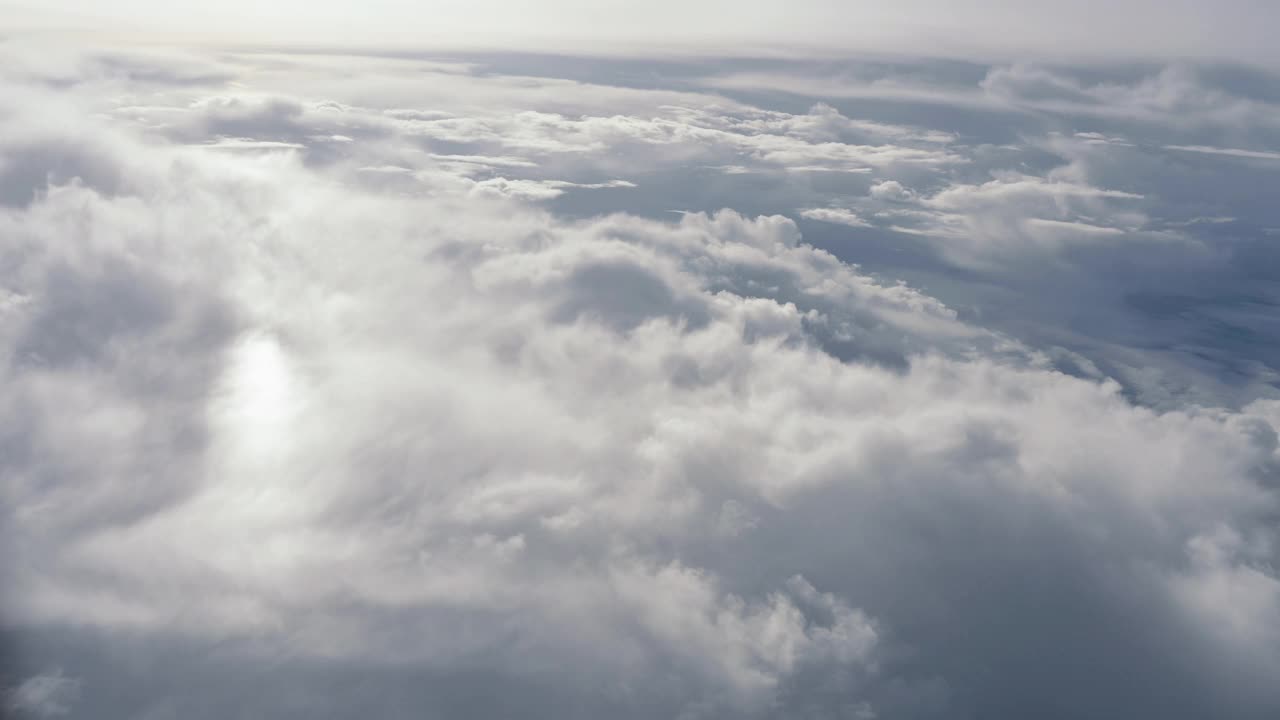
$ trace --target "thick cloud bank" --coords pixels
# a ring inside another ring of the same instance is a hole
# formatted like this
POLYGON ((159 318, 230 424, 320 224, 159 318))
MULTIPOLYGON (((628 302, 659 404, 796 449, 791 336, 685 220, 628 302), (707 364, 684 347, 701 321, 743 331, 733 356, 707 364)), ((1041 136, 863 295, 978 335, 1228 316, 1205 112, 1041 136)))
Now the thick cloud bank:
MULTIPOLYGON (((311 717, 1273 718, 1280 709, 1280 549, 1277 545, 1280 403, 1260 399, 1234 409, 1140 407, 1097 371, 1064 375, 1052 354, 977 325, 921 291, 875 277, 806 242, 793 218, 724 211, 669 214, 558 212, 544 203, 578 195, 640 192, 651 152, 722 173, 880 174, 864 196, 903 213, 900 227, 939 239, 958 266, 1004 268, 1128 230, 1138 192, 1096 186, 1082 174, 1010 175, 919 191, 899 181, 967 162, 946 133, 848 118, 828 106, 792 115, 681 93, 473 78, 464 67, 436 67, 478 106, 506 93, 546 93, 523 115, 405 104, 395 67, 362 99, 326 100, 300 84, 297 98, 244 87, 233 63, 34 57, 10 72, 0 102, 0 542, 6 707, 19 716, 119 718, 311 717), (611 116, 568 107, 573 101, 622 108, 611 116)), ((876 210, 807 204, 793 215, 857 231, 876 210)), ((1150 233, 1139 240, 1182 247, 1180 237, 1150 233)))

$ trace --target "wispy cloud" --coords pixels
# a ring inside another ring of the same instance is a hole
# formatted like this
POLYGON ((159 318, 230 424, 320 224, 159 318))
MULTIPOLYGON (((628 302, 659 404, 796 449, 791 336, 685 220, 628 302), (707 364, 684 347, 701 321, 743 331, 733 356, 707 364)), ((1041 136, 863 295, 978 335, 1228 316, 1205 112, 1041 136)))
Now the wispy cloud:
POLYGON ((1217 155, 1248 159, 1275 160, 1280 160, 1280 152, 1231 148, 1191 145, 1167 145, 1165 149, 1188 152, 1217 155))

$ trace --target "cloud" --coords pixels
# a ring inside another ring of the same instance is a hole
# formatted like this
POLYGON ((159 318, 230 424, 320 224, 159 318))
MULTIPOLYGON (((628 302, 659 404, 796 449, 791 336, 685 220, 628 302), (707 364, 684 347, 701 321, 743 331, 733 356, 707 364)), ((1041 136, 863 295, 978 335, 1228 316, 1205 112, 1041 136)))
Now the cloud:
POLYGON ((246 138, 223 138, 213 142, 200 145, 197 147, 219 150, 295 150, 306 149, 305 144, 265 140, 257 140, 246 138))
POLYGON ((26 173, 20 200, 0 207, 0 345, 5 351, 0 390, 0 533, 8 553, 0 577, 5 632, 22 636, 19 678, 62 663, 83 695, 67 712, 111 716, 406 716, 705 717, 1205 716, 1270 717, 1277 706, 1275 497, 1280 405, 1262 399, 1231 410, 1185 405, 1162 411, 1133 404, 1090 358, 1073 359, 1083 379, 1054 370, 1070 352, 1023 344, 913 286, 879 278, 815 245, 784 215, 723 210, 660 216, 600 210, 570 216, 554 204, 634 176, 635 188, 594 194, 640 203, 653 182, 638 171, 732 158, 768 177, 797 166, 876 167, 878 180, 821 177, 841 205, 786 204, 825 217, 902 225, 1004 273, 1146 233, 1145 192, 1097 179, 1084 160, 1040 173, 961 170, 982 153, 926 131, 869 126, 823 108, 802 115, 710 107, 631 114, 384 109, 318 100, 166 97, 188 117, 167 131, 80 110, 101 100, 90 83, 69 107, 23 84, 6 101, 4 158, 26 157, 30 168, 60 167, 56 147, 84 148, 63 173, 26 173), (306 146, 302 152, 207 152, 191 145, 237 136, 306 146), (353 138, 317 160, 313 136, 353 138))
POLYGON ((634 183, 622 180, 614 180, 603 183, 576 183, 567 181, 545 180, 512 180, 501 177, 476 182, 473 192, 492 193, 503 196, 531 200, 543 200, 558 197, 567 189, 573 188, 586 189, 628 188, 636 187, 634 183))
POLYGON ((887 180, 873 185, 870 190, 871 197, 880 200, 891 202, 907 202, 912 200, 916 197, 914 192, 906 188, 899 182, 895 180, 887 180))
MULTIPOLYGON (((698 85, 725 93, 754 93, 769 91, 842 105, 857 99, 862 107, 891 104, 917 107, 921 115, 980 113, 986 121, 972 126, 971 133, 988 134, 1008 124, 1037 126, 1037 118, 1071 118, 1071 125, 1097 128, 1116 123, 1133 124, 1124 129, 1149 141, 1164 135, 1179 139, 1169 144, 1192 145, 1188 137, 1205 138, 1210 131, 1228 131, 1235 141, 1264 132, 1257 139, 1260 145, 1273 144, 1276 125, 1276 97, 1266 89, 1274 81, 1271 73, 1253 68, 1159 57, 1147 65, 1121 62, 1106 63, 1093 73, 1077 66, 1022 61, 1012 63, 980 58, 974 65, 954 64, 920 59, 908 63, 914 70, 904 73, 901 67, 853 61, 839 62, 800 61, 775 67, 726 64, 698 78, 698 85)), ((1113 143, 1124 139, 1092 129, 1075 133, 1081 139, 1113 143)))
MULTIPOLYGON (((962 158, 937 147, 937 138, 924 139, 925 147, 885 144, 868 145, 827 139, 814 141, 810 128, 782 121, 770 127, 747 121, 738 122, 730 110, 722 115, 671 108, 668 117, 583 116, 578 118, 528 111, 502 118, 453 118, 424 121, 405 121, 401 129, 406 133, 453 143, 492 144, 505 150, 537 154, 570 153, 601 153, 606 147, 646 164, 655 161, 647 146, 664 146, 664 158, 686 162, 692 158, 748 159, 752 162, 787 170, 802 166, 825 170, 861 171, 867 168, 897 164, 944 164, 962 162, 962 158)), ((796 120, 804 116, 783 116, 784 120, 796 120)))
POLYGON ((884 205, 877 215, 896 232, 925 235, 936 239, 940 250, 956 264, 985 268, 1015 267, 1047 254, 1060 257, 1066 248, 1100 242, 1178 242, 1178 238, 1143 232, 1148 221, 1143 213, 1125 208, 1122 203, 1143 200, 1140 194, 1096 187, 1071 178, 1072 168, 1066 166, 1044 177, 1002 173, 995 179, 975 184, 957 183, 925 198, 892 179, 871 187, 868 197, 884 205))
POLYGON ((13 688, 7 691, 5 700, 7 710, 19 717, 44 718, 63 716, 69 714, 80 695, 80 681, 66 677, 60 669, 51 673, 29 677, 13 688))
POLYGON ((855 213, 849 210, 837 208, 811 208, 801 210, 800 215, 808 219, 845 225, 852 227, 872 227, 855 213))
POLYGON ((1280 153, 1265 151, 1230 148, 1221 148, 1205 146, 1195 146, 1169 145, 1166 149, 1188 152, 1210 154, 1249 159, 1280 160, 1280 153))
POLYGON ((465 155, 431 154, 432 159, 449 162, 454 162, 489 167, 532 167, 537 164, 521 158, 497 156, 465 155))

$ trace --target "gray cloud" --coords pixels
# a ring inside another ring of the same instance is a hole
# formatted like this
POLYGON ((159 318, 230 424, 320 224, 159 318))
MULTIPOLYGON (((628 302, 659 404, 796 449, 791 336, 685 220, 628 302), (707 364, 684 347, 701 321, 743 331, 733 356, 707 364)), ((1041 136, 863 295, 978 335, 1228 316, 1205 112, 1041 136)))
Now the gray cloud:
POLYGON ((48 718, 67 715, 78 699, 80 692, 80 682, 74 679, 66 677, 60 669, 53 672, 29 677, 16 686, 8 690, 6 696, 6 710, 20 717, 48 718))

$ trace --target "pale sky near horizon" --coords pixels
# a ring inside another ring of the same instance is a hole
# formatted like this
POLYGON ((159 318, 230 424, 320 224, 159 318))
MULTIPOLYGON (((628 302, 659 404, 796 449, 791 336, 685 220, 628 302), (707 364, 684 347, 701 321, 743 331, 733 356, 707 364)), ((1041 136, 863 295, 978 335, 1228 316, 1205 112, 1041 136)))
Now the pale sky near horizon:
POLYGON ((194 1, 126 0, 91 5, 75 0, 50 0, 40 3, 9 3, 0 28, 42 28, 100 33, 159 42, 179 40, 216 43, 378 45, 577 52, 638 53, 664 49, 682 53, 731 54, 760 52, 921 54, 996 60, 1028 55, 1076 60, 1200 58, 1271 64, 1280 60, 1273 30, 1280 24, 1280 4, 1256 0, 1222 0, 1210 3, 1193 0, 900 0, 896 2, 837 2, 830 0, 793 0, 787 3, 725 0, 631 2, 626 0, 435 0, 429 3, 400 0, 255 1, 229 0, 211 5, 194 1))

